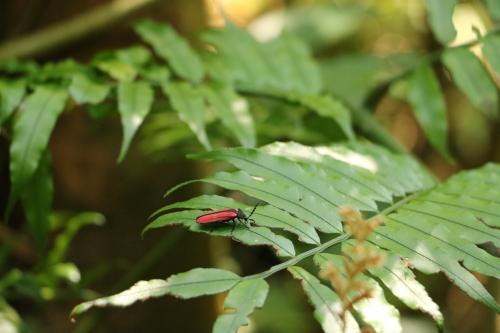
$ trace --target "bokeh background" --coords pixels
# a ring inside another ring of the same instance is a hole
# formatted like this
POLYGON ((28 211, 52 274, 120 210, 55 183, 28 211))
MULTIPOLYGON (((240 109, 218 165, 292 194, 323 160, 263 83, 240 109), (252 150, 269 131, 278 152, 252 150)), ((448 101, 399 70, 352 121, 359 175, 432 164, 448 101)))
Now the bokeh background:
MULTIPOLYGON (((441 80, 448 110, 450 146, 458 161, 452 165, 430 148, 408 105, 398 97, 398 87, 384 84, 397 73, 393 67, 404 63, 407 55, 430 52, 439 48, 428 28, 424 3, 420 0, 339 0, 335 1, 279 0, 166 0, 162 1, 146 0, 1 0, 0 5, 0 60, 13 56, 33 59, 42 63, 70 58, 84 62, 88 61, 99 51, 129 46, 140 41, 130 26, 144 17, 167 22, 198 47, 197 33, 205 28, 223 25, 221 10, 238 25, 247 27, 260 41, 272 38, 284 28, 296 34, 308 44, 321 63, 325 84, 355 107, 366 101, 385 128, 409 151, 417 155, 441 180, 462 169, 478 166, 488 161, 500 161, 500 138, 498 127, 474 108, 445 76, 441 80)), ((196 141, 180 142, 171 134, 160 134, 170 119, 153 115, 147 118, 123 163, 116 164, 121 138, 121 127, 117 115, 94 119, 83 110, 63 113, 51 138, 55 184, 55 210, 63 212, 98 211, 106 217, 105 225, 86 227, 75 238, 70 248, 69 259, 79 267, 82 275, 81 288, 88 289, 88 298, 123 290, 138 279, 161 278, 195 267, 231 267, 245 274, 256 273, 277 262, 271 252, 261 248, 243 248, 227 240, 189 233, 176 229, 153 231, 141 238, 141 232, 150 214, 164 204, 163 194, 165 190, 185 180, 197 178, 210 172, 210 166, 184 159, 186 152, 202 151, 196 141)), ((184 301, 166 297, 120 309, 98 309, 86 314, 72 324, 69 319, 70 310, 81 300, 70 291, 42 302, 24 298, 15 299, 13 304, 29 328, 36 332, 209 332, 215 317, 222 309, 222 297, 207 297, 184 301)), ((270 279, 271 291, 265 307, 254 315, 250 326, 241 331, 268 333, 278 332, 297 333, 321 332, 297 283, 279 273, 270 279)), ((443 275, 419 276, 444 312, 449 332, 495 332, 494 315, 483 306, 471 300, 448 282, 443 275)), ((29 268, 37 265, 38 256, 30 236, 22 232, 22 211, 16 209, 11 226, 0 226, 2 236, 15 234, 18 250, 1 269, 1 275, 10 267, 29 268)), ((458 34, 454 43, 461 44, 475 37, 471 25, 483 32, 489 24, 480 1, 464 1, 456 8, 454 19, 458 34)), ((400 306, 405 332, 437 332, 429 318, 400 306)), ((8 195, 8 139, 0 137, 0 201, 5 202, 8 195)), ((258 143, 263 144, 281 134, 270 133, 269 124, 257 123, 258 143)), ((195 185, 176 192, 168 202, 187 198, 202 191, 201 187, 195 185)), ((485 283, 498 290, 498 286, 484 278, 485 283)), ((287 133, 282 133, 282 139, 288 139, 287 133)))

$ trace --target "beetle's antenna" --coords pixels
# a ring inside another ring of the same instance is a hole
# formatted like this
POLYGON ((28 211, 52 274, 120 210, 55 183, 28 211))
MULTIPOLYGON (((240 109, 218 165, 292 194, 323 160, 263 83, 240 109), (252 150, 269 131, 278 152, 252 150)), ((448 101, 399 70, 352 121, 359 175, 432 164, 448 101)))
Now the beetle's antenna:
POLYGON ((247 219, 249 219, 255 211, 256 209, 262 202, 258 202, 254 207, 250 214, 248 215, 247 219))

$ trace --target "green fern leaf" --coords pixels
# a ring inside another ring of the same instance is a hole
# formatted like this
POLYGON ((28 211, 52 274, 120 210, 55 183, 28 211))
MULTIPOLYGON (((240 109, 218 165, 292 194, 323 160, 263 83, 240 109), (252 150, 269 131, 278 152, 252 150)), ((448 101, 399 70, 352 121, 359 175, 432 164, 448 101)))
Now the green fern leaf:
POLYGON ((122 161, 126 154, 130 145, 131 141, 137 130, 140 126, 149 112, 153 102, 154 92, 150 85, 145 82, 138 81, 136 82, 121 82, 118 86, 118 110, 120 114, 123 131, 123 138, 118 161, 122 161))
POLYGON ((446 44, 454 39, 456 35, 456 31, 453 24, 452 18, 455 7, 457 3, 456 0, 441 0, 437 1, 431 0, 426 0, 426 4, 429 12, 428 19, 429 23, 436 38, 441 44, 446 44))
POLYGON ((203 36, 204 41, 216 47, 220 60, 227 68, 224 76, 229 75, 230 79, 246 90, 267 92, 272 91, 311 94, 319 93, 321 86, 321 77, 318 68, 310 56, 306 46, 290 36, 283 36, 267 44, 258 43, 249 33, 229 22, 225 28, 206 32, 203 36))
POLYGON ((10 210, 22 191, 29 182, 37 169, 41 158, 47 146, 53 128, 59 115, 63 112, 67 98, 67 93, 63 89, 50 86, 38 86, 30 96, 28 96, 21 107, 21 111, 15 120, 12 143, 10 147, 10 168, 11 190, 7 207, 7 215, 9 215, 10 210))
MULTIPOLYGON (((491 66, 492 69, 496 75, 497 79, 500 79, 500 36, 497 34, 491 34, 484 38, 482 45, 482 50, 485 57, 491 66)), ((497 3, 500 11, 500 4, 498 1, 497 3)))
POLYGON ((168 97, 172 106, 178 113, 181 120, 185 122, 196 136, 198 140, 207 150, 211 148, 205 129, 205 107, 201 88, 196 88, 185 82, 180 83, 165 83, 161 86, 163 91, 168 97))
POLYGON ((82 104, 87 103, 94 104, 98 104, 102 102, 107 96, 110 90, 110 86, 107 84, 93 81, 85 75, 81 73, 78 73, 73 76, 70 86, 68 90, 72 97, 77 103, 82 104))
POLYGON ((218 83, 214 83, 207 87, 203 91, 206 98, 211 107, 212 112, 215 113, 227 129, 229 131, 233 134, 244 147, 254 147, 256 142, 253 119, 249 111, 248 102, 234 91, 230 85, 218 83))
POLYGON ((144 21, 136 25, 136 32, 147 42, 151 44, 157 54, 162 58, 168 62, 174 72, 181 77, 196 83, 202 80, 204 73, 203 66, 198 56, 190 47, 186 41, 182 38, 169 26, 151 21, 144 21))
POLYGON ((215 333, 236 333, 239 327, 248 325, 248 317, 255 309, 263 306, 267 296, 269 288, 269 286, 265 280, 261 279, 251 279, 239 282, 236 286, 232 288, 225 300, 224 305, 224 309, 231 309, 235 312, 220 315, 215 322, 212 332, 215 333))
MULTIPOLYGON (((278 228, 297 235, 300 241, 310 244, 320 244, 320 239, 314 228, 310 225, 301 220, 296 218, 289 214, 270 205, 258 206, 254 213, 255 221, 256 225, 271 228, 278 228)), ((169 210, 182 208, 187 209, 222 209, 230 207, 235 208, 239 208, 249 213, 253 208, 238 202, 229 198, 213 195, 202 195, 183 202, 178 202, 165 206, 153 214, 153 216, 163 213, 169 210)))
POLYGON ((138 73, 135 67, 128 63, 118 59, 110 58, 112 59, 105 59, 97 61, 95 65, 98 69, 107 74, 112 78, 117 81, 133 81, 136 77, 138 73))
POLYGON ((320 281, 301 267, 293 266, 288 268, 288 270, 293 276, 295 278, 301 281, 302 286, 311 303, 315 307, 314 314, 315 318, 320 324, 325 333, 330 333, 347 332, 351 333, 360 332, 359 326, 350 313, 348 313, 345 328, 343 327, 341 319, 339 316, 341 305, 337 295, 328 287, 320 283, 320 281))
POLYGON ((215 236, 220 236, 231 237, 236 240, 248 245, 268 245, 273 247, 276 251, 278 256, 289 257, 295 256, 295 250, 292 242, 283 236, 277 235, 267 228, 263 227, 244 227, 240 225, 233 226, 229 224, 213 226, 209 225, 201 225, 195 222, 196 217, 204 212, 200 210, 191 210, 187 211, 176 212, 162 215, 158 217, 144 228, 143 233, 151 229, 175 225, 181 225, 187 227, 190 231, 205 233, 215 236))
POLYGON ((445 50, 443 54, 442 59, 447 68, 450 70, 454 81, 458 87, 469 99, 474 106, 479 109, 492 119, 498 117, 498 93, 496 87, 479 59, 471 51, 464 47, 445 50))
POLYGON ((445 103, 440 89, 438 80, 431 66, 426 63, 416 68, 413 72, 410 79, 410 85, 407 98, 413 108, 415 115, 431 145, 443 156, 448 160, 452 162, 452 158, 448 150, 448 133, 445 103))
MULTIPOLYGON (((388 303, 384 296, 384 293, 377 281, 365 275, 361 275, 356 279, 372 289, 372 297, 356 302, 353 306, 354 310, 359 314, 363 321, 371 326, 376 332, 385 333, 401 333, 402 329, 399 318, 400 318, 399 311, 392 305, 388 303)), ((343 275, 346 275, 343 263, 343 257, 340 255, 336 255, 325 253, 319 253, 314 256, 314 261, 320 268, 327 262, 331 262, 343 275)))
POLYGON ((438 305, 430 298, 425 289, 416 279, 412 271, 407 267, 398 255, 389 253, 384 251, 384 255, 385 259, 382 267, 370 269, 370 273, 378 278, 387 288, 393 294, 406 305, 411 308, 420 310, 427 313, 432 317, 439 327, 443 327, 443 316, 439 309, 438 305))
POLYGON ((40 249, 44 248, 46 242, 46 238, 50 228, 50 215, 52 208, 52 203, 54 187, 50 169, 51 160, 49 148, 43 154, 36 170, 29 185, 25 187, 21 194, 21 201, 26 214, 27 221, 40 249))
POLYGON ((130 288, 120 293, 107 297, 100 298, 92 301, 81 303, 72 310, 71 317, 78 315, 94 307, 116 306, 123 307, 128 306, 138 301, 143 301, 151 298, 160 297, 169 294, 183 299, 219 293, 231 288, 239 282, 241 278, 237 275, 231 272, 219 269, 205 268, 197 268, 187 272, 173 275, 166 280, 157 279, 146 281, 139 281, 130 288))
POLYGON ((10 81, 0 80, 0 124, 2 124, 10 117, 17 107, 21 101, 25 93, 26 87, 26 83, 22 80, 10 81))
MULTIPOLYGON (((473 200, 466 188, 475 186, 482 179, 497 179, 498 167, 490 166, 483 168, 475 182, 461 183, 463 194, 447 194, 443 189, 454 185, 456 177, 437 187, 432 187, 433 182, 425 171, 410 160, 406 160, 405 170, 401 169, 400 161, 404 163, 408 156, 395 156, 391 159, 388 153, 376 155, 383 150, 373 145, 353 144, 372 153, 376 169, 382 171, 385 165, 393 164, 394 173, 387 175, 387 180, 399 174, 409 176, 393 183, 401 182, 404 190, 416 192, 388 207, 390 214, 386 214, 385 225, 377 229, 371 241, 404 257, 408 257, 416 268, 427 273, 442 271, 456 284, 472 297, 497 310, 498 305, 484 288, 460 262, 468 269, 492 276, 499 277, 500 260, 479 249, 475 244, 498 240, 498 231, 488 227, 498 222, 496 211, 500 208, 492 191, 484 193, 480 199, 473 200), (457 215, 464 217, 457 221, 457 215)), ((261 199, 302 219, 324 232, 341 232, 340 220, 336 212, 341 205, 351 205, 359 209, 376 213, 381 211, 376 202, 368 196, 364 197, 356 192, 342 192, 344 182, 351 183, 349 179, 332 177, 317 163, 299 163, 282 156, 273 156, 256 149, 233 148, 201 154, 196 156, 226 161, 245 171, 218 173, 203 180, 232 190, 239 190, 251 196, 261 199)), ((351 166, 345 162, 344 169, 351 166)), ((336 154, 333 149, 330 155, 336 154)))

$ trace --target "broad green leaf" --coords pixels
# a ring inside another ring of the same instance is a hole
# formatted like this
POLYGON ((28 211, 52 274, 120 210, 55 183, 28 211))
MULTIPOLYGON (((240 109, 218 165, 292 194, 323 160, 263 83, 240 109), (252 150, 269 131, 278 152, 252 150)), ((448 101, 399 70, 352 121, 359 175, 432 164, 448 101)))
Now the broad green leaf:
POLYGON ((409 85, 407 98, 411 105, 418 121, 430 143, 438 152, 449 160, 453 160, 448 149, 448 130, 446 114, 446 106, 440 88, 438 80, 430 65, 424 64, 416 68, 413 72, 409 80, 409 85))
MULTIPOLYGON (((493 71, 496 75, 496 76, 500 81, 500 35, 496 34, 490 34, 483 40, 482 45, 482 50, 493 71)), ((500 5, 500 2, 497 3, 500 5)))
POLYGON ((190 298, 219 293, 231 288, 241 280, 239 276, 231 272, 219 269, 205 268, 196 268, 184 273, 173 275, 166 280, 157 279, 146 281, 139 281, 130 288, 120 293, 107 297, 100 298, 92 301, 81 303, 73 309, 71 316, 73 317, 82 313, 93 307, 98 307, 115 306, 124 307, 132 304, 138 301, 143 301, 152 298, 163 296, 167 294, 181 298, 190 298))
POLYGON ((171 213, 158 216, 149 224, 144 228, 143 233, 151 229, 175 225, 182 225, 194 232, 200 232, 209 234, 215 236, 221 236, 230 237, 247 245, 253 246, 258 245, 268 245, 273 247, 276 251, 278 256, 289 257, 293 257, 295 253, 294 247, 292 242, 286 238, 275 234, 267 228, 263 227, 245 227, 238 224, 234 226, 228 223, 222 224, 201 225, 195 222, 197 216, 201 215, 205 211, 197 210, 184 211, 171 213))
POLYGON ((151 44, 156 53, 162 58, 168 62, 174 72, 181 77, 194 82, 200 82, 203 77, 204 73, 203 67, 201 61, 196 53, 190 48, 189 44, 174 31, 170 26, 150 21, 144 21, 136 25, 135 30, 145 41, 151 44))
POLYGON ((96 63, 96 67, 114 79, 118 81, 133 81, 137 74, 137 70, 131 65, 123 61, 116 59, 108 59, 104 60, 101 60, 96 63))
POLYGON ((223 29, 208 31, 203 36, 204 41, 214 46, 217 50, 217 55, 220 59, 219 64, 223 63, 228 69, 225 73, 229 75, 231 79, 246 89, 253 91, 276 92, 289 92, 311 94, 319 93, 321 86, 321 77, 318 68, 313 61, 306 46, 298 40, 290 36, 283 36, 266 44, 259 43, 244 30, 237 27, 229 22, 223 29))
POLYGON ((236 333, 239 327, 248 325, 248 316, 257 308, 261 308, 264 304, 269 290, 269 286, 265 280, 261 279, 252 279, 248 280, 243 280, 233 287, 226 298, 224 304, 224 308, 232 311, 229 313, 223 314, 218 317, 214 325, 212 332, 215 333, 236 333))
POLYGON ((31 95, 27 97, 21 108, 19 115, 15 120, 14 125, 12 143, 10 147, 10 167, 11 193, 7 210, 7 215, 15 202, 21 193, 29 183, 38 167, 41 158, 48 145, 49 138, 53 128, 59 115, 63 112, 67 98, 67 94, 64 89, 50 86, 38 86, 31 95))
MULTIPOLYGON (((296 218, 282 210, 269 205, 264 206, 259 205, 252 216, 255 220, 256 225, 272 228, 279 228, 297 235, 300 241, 310 244, 319 244, 320 240, 318 235, 313 227, 301 220, 296 218)), ((165 206, 153 214, 153 216, 171 209, 185 208, 190 209, 205 209, 207 208, 216 210, 230 207, 243 209, 248 215, 253 208, 229 198, 213 195, 202 195, 183 202, 178 202, 165 206)))
POLYGON ((21 80, 9 81, 4 80, 0 80, 0 125, 4 123, 11 115, 15 110, 21 101, 25 93, 26 87, 25 82, 21 80))
POLYGON ((350 112, 341 102, 334 100, 331 96, 323 95, 301 95, 295 94, 288 97, 291 101, 297 102, 317 113, 321 116, 332 119, 337 122, 347 138, 351 139, 355 138, 352 129, 350 112))
POLYGON ((218 118, 220 118, 225 127, 238 139, 242 146, 249 147, 255 147, 255 133, 253 119, 249 111, 249 108, 247 100, 237 94, 230 85, 218 83, 214 83, 203 90, 209 104, 210 104, 212 112, 216 114, 218 118))
MULTIPOLYGON (((355 280, 372 289, 372 297, 361 300, 353 305, 353 309, 359 314, 363 321, 371 326, 376 332, 387 333, 401 333, 402 329, 399 318, 400 318, 399 311, 393 306, 389 304, 385 298, 384 293, 377 281, 363 274, 359 274, 355 280)), ((325 253, 318 253, 313 258, 316 264, 321 267, 327 262, 331 262, 333 266, 337 268, 341 274, 346 275, 345 269, 343 263, 342 255, 336 255, 325 253)))
POLYGON ((341 306, 339 298, 331 289, 324 285, 315 277, 302 268, 296 266, 292 266, 287 269, 293 276, 296 279, 300 280, 304 290, 314 308, 314 315, 316 319, 320 324, 325 333, 335 333, 342 332, 351 333, 360 332, 359 326, 350 313, 347 314, 346 319, 345 328, 340 318, 341 306))
POLYGON ((473 105, 485 113, 488 117, 495 118, 498 116, 498 92, 494 83, 491 79, 479 60, 471 51, 462 47, 449 49, 443 53, 442 59, 452 75, 454 80, 458 87, 469 99, 473 105))
POLYGON ((73 76, 69 89, 69 92, 75 101, 80 104, 88 103, 93 104, 98 104, 102 102, 107 96, 110 90, 110 86, 108 84, 97 82, 91 79, 84 74, 78 73, 73 76))
POLYGON ((500 20, 500 2, 496 0, 485 0, 488 8, 489 12, 494 19, 499 20, 500 20))
POLYGON ((385 260, 381 267, 370 269, 370 273, 378 278, 387 288, 395 296, 411 309, 417 309, 427 313, 432 317, 439 327, 443 327, 443 316, 439 309, 439 307, 430 297, 425 289, 425 287, 416 280, 414 274, 409 268, 405 266, 404 261, 396 254, 384 253, 385 260))
POLYGON ((54 187, 52 177, 50 170, 50 150, 47 148, 40 160, 37 169, 33 175, 29 185, 24 188, 21 194, 21 201, 25 211, 27 221, 40 249, 44 248, 50 225, 50 214, 52 210, 53 190, 54 187))
POLYGON ((211 148, 205 129, 205 107, 203 97, 203 92, 200 88, 196 88, 187 83, 184 82, 180 83, 166 83, 162 85, 162 89, 168 97, 173 108, 179 114, 179 118, 187 124, 196 136, 201 144, 208 150, 211 148))
POLYGON ((454 39, 456 35, 456 31, 453 24, 452 18, 453 14, 456 4, 456 0, 426 0, 427 8, 429 12, 428 16, 428 20, 430 27, 431 27, 436 38, 441 44, 446 44, 454 39))
POLYGON ((153 101, 154 91, 148 83, 144 82, 121 82, 118 86, 118 110, 120 114, 123 130, 123 138, 118 161, 122 161, 126 154, 130 145, 130 143, 137 130, 149 112, 153 101))

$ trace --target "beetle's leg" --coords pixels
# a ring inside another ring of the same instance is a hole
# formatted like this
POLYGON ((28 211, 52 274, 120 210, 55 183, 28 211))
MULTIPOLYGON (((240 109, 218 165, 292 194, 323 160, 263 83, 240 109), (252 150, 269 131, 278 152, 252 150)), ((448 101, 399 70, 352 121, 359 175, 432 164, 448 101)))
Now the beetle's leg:
POLYGON ((249 225, 255 225, 255 220, 253 219, 249 219, 247 220, 249 225))
POLYGON ((230 236, 231 235, 232 238, 233 234, 236 224, 234 219, 232 219, 230 220, 232 224, 231 232, 230 236))
POLYGON ((243 227, 248 228, 247 224, 246 223, 246 219, 243 219, 237 218, 238 221, 243 227))
POLYGON ((263 203, 259 201, 254 207, 250 214, 249 214, 247 218, 250 218, 253 214, 258 206, 263 203))

